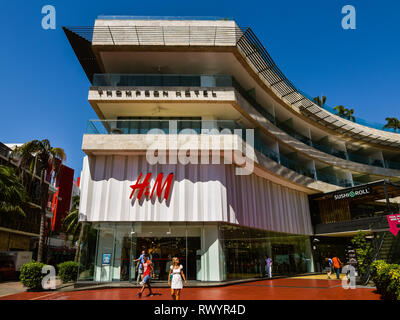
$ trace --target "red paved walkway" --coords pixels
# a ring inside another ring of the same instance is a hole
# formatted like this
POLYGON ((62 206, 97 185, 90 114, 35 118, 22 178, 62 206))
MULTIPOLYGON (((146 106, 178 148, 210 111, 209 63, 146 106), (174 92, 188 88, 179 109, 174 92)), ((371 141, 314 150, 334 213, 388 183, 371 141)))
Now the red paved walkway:
MULTIPOLYGON (((346 290, 342 288, 341 281, 331 280, 289 279, 276 279, 246 283, 222 287, 210 288, 187 288, 182 291, 181 299, 200 300, 379 300, 380 296, 374 292, 374 289, 364 288, 350 289, 346 290)), ((104 289, 63 292, 27 292, 1 297, 0 300, 99 300, 135 300, 139 299, 136 295, 138 289, 124 288, 114 288, 112 289, 104 289)), ((169 288, 156 288, 152 290, 158 294, 152 297, 143 296, 141 300, 170 300, 169 288)), ((147 288, 144 294, 147 294, 147 288)))

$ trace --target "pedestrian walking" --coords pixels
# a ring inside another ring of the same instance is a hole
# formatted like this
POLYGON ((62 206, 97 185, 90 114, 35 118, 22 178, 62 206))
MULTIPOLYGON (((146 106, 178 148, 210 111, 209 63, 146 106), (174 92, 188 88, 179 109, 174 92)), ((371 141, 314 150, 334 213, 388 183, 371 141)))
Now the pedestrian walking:
POLYGON ((141 282, 143 279, 142 273, 143 274, 142 268, 142 264, 144 260, 143 259, 145 255, 145 250, 143 250, 141 255, 140 255, 138 259, 134 259, 133 262, 138 262, 136 266, 136 269, 138 273, 136 283, 137 284, 139 283, 139 279, 141 282))
POLYGON ((339 281, 340 277, 340 270, 342 263, 338 257, 336 256, 332 258, 333 266, 336 273, 337 278, 339 281))
POLYGON ((267 273, 269 278, 272 278, 272 259, 267 256, 266 257, 265 261, 266 263, 266 273, 267 273))
POLYGON ((333 262, 331 258, 325 258, 325 263, 326 261, 327 268, 329 268, 328 272, 327 273, 328 279, 332 279, 330 277, 332 273, 333 269, 333 262))
POLYGON ((143 256, 143 263, 141 262, 143 273, 143 284, 141 289, 137 295, 140 299, 146 287, 147 286, 149 290, 149 294, 146 297, 153 296, 151 285, 151 273, 154 279, 154 277, 155 277, 153 265, 151 261, 152 260, 149 260, 147 256, 143 256))
POLYGON ((176 256, 172 260, 172 265, 171 265, 169 274, 168 279, 168 284, 171 288, 171 295, 173 300, 180 300, 180 295, 181 291, 183 288, 183 280, 187 286, 187 282, 183 271, 183 266, 179 264, 179 260, 176 256))

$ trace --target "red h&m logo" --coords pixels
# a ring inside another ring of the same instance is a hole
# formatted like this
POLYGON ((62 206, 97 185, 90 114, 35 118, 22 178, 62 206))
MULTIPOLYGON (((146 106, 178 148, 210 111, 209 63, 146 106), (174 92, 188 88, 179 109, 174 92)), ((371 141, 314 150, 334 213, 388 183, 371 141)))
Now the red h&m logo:
POLYGON ((132 199, 137 188, 139 191, 136 198, 140 201, 144 193, 147 198, 149 195, 151 200, 155 191, 157 196, 162 202, 161 195, 165 187, 165 190, 163 198, 168 200, 170 190, 172 182, 173 177, 173 173, 168 174, 167 178, 165 180, 163 184, 163 173, 158 174, 154 185, 150 194, 150 181, 151 173, 147 173, 143 181, 141 182, 142 173, 141 172, 135 184, 131 185, 132 191, 130 197, 132 199))

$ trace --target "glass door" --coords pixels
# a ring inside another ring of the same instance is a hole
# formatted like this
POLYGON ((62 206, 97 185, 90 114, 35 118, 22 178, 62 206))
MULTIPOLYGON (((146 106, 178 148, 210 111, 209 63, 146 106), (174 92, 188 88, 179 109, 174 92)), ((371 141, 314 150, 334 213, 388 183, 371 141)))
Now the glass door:
POLYGON ((112 281, 129 281, 130 277, 130 273, 131 257, 131 224, 121 224, 117 226, 115 231, 114 248, 113 255, 114 257, 112 267, 112 281))

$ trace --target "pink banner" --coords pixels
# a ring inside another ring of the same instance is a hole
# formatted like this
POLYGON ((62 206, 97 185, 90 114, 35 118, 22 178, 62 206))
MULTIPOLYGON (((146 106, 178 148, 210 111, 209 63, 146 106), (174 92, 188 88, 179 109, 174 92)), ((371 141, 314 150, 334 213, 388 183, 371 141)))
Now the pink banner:
POLYGON ((398 226, 400 223, 400 214, 396 214, 392 215, 388 215, 387 217, 389 225, 389 231, 396 236, 400 230, 398 226))

